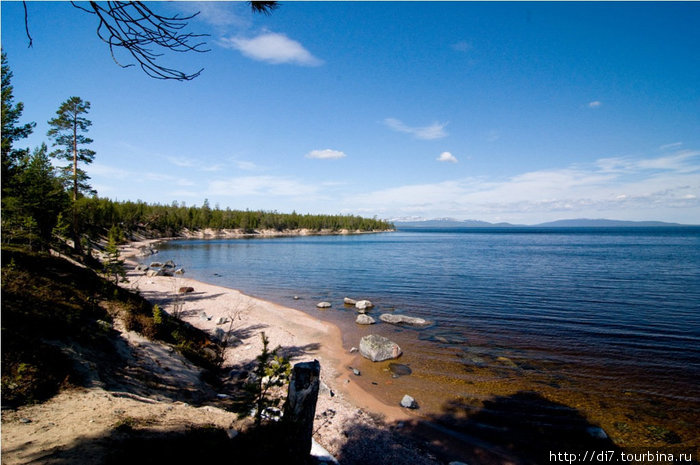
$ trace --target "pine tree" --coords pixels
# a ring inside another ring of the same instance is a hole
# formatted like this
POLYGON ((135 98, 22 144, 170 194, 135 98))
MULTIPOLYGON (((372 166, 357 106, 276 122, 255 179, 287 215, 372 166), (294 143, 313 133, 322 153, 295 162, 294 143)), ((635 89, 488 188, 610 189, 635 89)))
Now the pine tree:
POLYGON ((119 240, 120 232, 116 226, 114 226, 109 230, 108 243, 105 250, 106 254, 106 258, 103 263, 104 271, 107 276, 114 279, 115 286, 118 285, 119 281, 125 279, 126 273, 124 266, 124 261, 120 257, 120 253, 117 245, 119 240))
POLYGON ((271 407, 279 407, 283 399, 273 395, 271 391, 275 388, 280 387, 285 385, 289 379, 291 372, 291 365, 286 357, 276 355, 280 348, 279 346, 272 351, 268 350, 269 340, 263 331, 261 335, 263 345, 263 349, 260 355, 256 358, 257 366, 253 371, 253 380, 246 384, 245 387, 249 404, 255 409, 255 424, 260 425, 266 410, 271 407))
POLYGON ((52 233, 58 222, 59 216, 69 205, 69 199, 60 181, 54 173, 54 169, 48 157, 46 144, 42 144, 39 148, 35 149, 22 171, 17 175, 18 193, 20 197, 23 212, 35 221, 40 246, 44 249, 51 241, 52 233))
MULTIPOLYGON (((23 125, 18 125, 18 123, 23 111, 23 102, 14 103, 13 88, 11 81, 13 75, 7 62, 7 56, 3 50, 1 54, 2 76, 1 82, 2 96, 2 140, 1 144, 2 164, 2 185, 3 189, 10 185, 15 169, 22 158, 28 156, 28 149, 13 149, 13 143, 21 139, 28 137, 32 132, 35 125, 34 121, 23 125)), ((3 191, 3 197, 7 194, 3 191)))
POLYGON ((53 146, 61 147, 51 152, 51 156, 71 162, 62 168, 67 189, 71 192, 73 203, 73 236, 74 246, 79 253, 81 251, 76 202, 85 192, 93 192, 87 182, 89 178, 85 172, 79 167, 79 163, 89 164, 94 160, 95 152, 82 146, 92 143, 93 140, 80 133, 86 133, 92 122, 83 116, 90 110, 90 102, 84 101, 79 97, 70 97, 57 110, 57 116, 48 122, 51 128, 46 134, 54 140, 53 146))

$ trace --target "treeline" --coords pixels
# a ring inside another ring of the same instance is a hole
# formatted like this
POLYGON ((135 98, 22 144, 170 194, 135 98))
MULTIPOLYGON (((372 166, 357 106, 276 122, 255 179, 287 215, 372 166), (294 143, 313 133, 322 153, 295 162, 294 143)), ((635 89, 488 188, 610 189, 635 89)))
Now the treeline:
POLYGON ((319 215, 291 213, 281 213, 274 211, 258 211, 211 208, 206 199, 201 207, 180 205, 176 202, 170 205, 150 204, 140 201, 125 201, 119 202, 95 196, 80 198, 77 203, 78 216, 81 229, 92 236, 101 234, 115 224, 125 232, 140 231, 162 236, 176 235, 184 229, 199 230, 208 228, 217 229, 240 229, 247 231, 270 229, 279 231, 295 229, 325 230, 338 231, 344 229, 366 231, 394 229, 392 224, 381 220, 349 215, 319 215))
POLYGON ((392 229, 393 225, 384 221, 347 215, 282 214, 277 212, 238 210, 211 208, 206 199, 201 207, 188 207, 183 204, 162 205, 128 201, 121 202, 99 197, 89 184, 89 177, 82 167, 92 162, 96 153, 86 147, 93 141, 85 135, 92 123, 86 117, 91 104, 78 97, 71 97, 61 104, 54 118, 49 121, 48 138, 52 140, 51 153, 45 142, 31 152, 28 148, 17 148, 18 142, 31 135, 36 123, 20 123, 24 105, 20 102, 15 103, 11 81, 12 74, 3 51, 2 63, 2 243, 27 245, 33 249, 47 249, 68 239, 72 240, 74 250, 79 256, 96 238, 110 235, 122 239, 130 233, 139 232, 157 236, 175 236, 183 230, 220 229, 240 229, 247 231, 263 229, 284 230, 292 229, 369 231, 392 229), (51 159, 64 160, 69 163, 56 170, 51 159))

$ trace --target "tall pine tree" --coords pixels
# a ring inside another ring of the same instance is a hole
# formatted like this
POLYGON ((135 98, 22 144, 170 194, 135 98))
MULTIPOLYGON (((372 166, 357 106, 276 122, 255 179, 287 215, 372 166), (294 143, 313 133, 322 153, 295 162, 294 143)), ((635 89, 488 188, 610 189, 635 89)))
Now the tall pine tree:
POLYGON ((60 147, 51 153, 51 156, 71 162, 62 168, 67 188, 71 194, 73 202, 73 236, 74 246, 79 253, 81 250, 76 205, 76 201, 85 193, 93 193, 87 182, 89 178, 85 172, 79 167, 79 163, 89 164, 94 160, 95 152, 84 147, 94 141, 84 135, 93 123, 84 116, 90 109, 90 103, 78 97, 71 97, 63 103, 56 112, 57 116, 48 122, 51 128, 46 134, 54 140, 53 146, 60 147))
POLYGON ((14 176, 22 159, 26 158, 28 154, 28 149, 17 149, 13 148, 13 144, 17 141, 29 136, 35 126, 34 122, 27 123, 22 125, 18 124, 23 111, 23 102, 14 103, 13 86, 11 85, 12 73, 7 62, 7 57, 4 51, 1 54, 2 76, 1 80, 2 104, 2 140, 1 144, 2 166, 1 178, 2 177, 3 199, 7 194, 6 189, 10 187, 14 176))

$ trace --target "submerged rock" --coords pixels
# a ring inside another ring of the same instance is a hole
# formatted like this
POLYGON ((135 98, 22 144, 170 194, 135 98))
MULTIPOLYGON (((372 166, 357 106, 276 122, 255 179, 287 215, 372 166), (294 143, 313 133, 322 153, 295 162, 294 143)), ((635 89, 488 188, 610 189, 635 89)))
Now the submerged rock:
POLYGON ((315 306, 318 308, 327 308, 331 307, 331 303, 329 302, 323 301, 325 302, 320 302, 315 306))
POLYGON ((510 359, 506 357, 502 356, 499 356, 495 359, 503 365, 510 368, 518 368, 518 365, 516 364, 510 359))
POLYGON ((356 319, 355 323, 362 325, 370 325, 375 323, 375 319, 370 316, 365 314, 359 314, 356 319))
POLYGON ((344 299, 344 304, 351 305, 356 305, 356 300, 346 297, 344 299))
POLYGON ((411 368, 407 365, 395 363, 390 363, 389 365, 389 369, 392 373, 393 374, 399 376, 405 376, 413 374, 411 368))
POLYGON ((382 336, 371 334, 363 337, 360 342, 359 348, 360 354, 374 362, 398 358, 402 353, 401 348, 394 342, 382 336))
POLYGON ((367 300, 360 300, 355 303, 355 305, 356 309, 362 313, 367 310, 373 308, 374 305, 373 305, 371 301, 367 300))
POLYGON ((426 320, 421 318, 406 316, 408 315, 401 315, 385 313, 379 316, 381 321, 392 324, 405 324, 413 326, 424 326, 430 323, 426 320))

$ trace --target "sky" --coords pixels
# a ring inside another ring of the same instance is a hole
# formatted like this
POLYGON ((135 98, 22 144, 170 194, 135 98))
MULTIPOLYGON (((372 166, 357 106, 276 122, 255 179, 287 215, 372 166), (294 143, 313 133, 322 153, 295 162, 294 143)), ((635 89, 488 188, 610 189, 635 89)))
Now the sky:
MULTIPOLYGON (((34 47, 28 47, 22 2, 1 2, 1 39, 13 73, 14 99, 24 103, 23 121, 36 121, 35 133, 18 145, 33 148, 47 141, 48 122, 64 100, 76 95, 91 103, 89 136, 96 154, 94 163, 84 167, 101 197, 166 204, 201 205, 206 198, 213 207, 302 213, 353 214, 392 220, 448 218, 529 224, 571 218, 600 218, 700 223, 700 3, 352 2, 284 2, 271 16, 253 14, 245 3, 211 2, 157 2, 147 4, 160 14, 200 14, 188 24, 187 31, 206 34, 208 53, 164 53, 156 62, 191 73, 204 68, 200 76, 189 82, 153 80, 137 67, 120 68, 96 34, 97 19, 65 2, 28 2, 28 24, 34 47)), ((117 50, 115 58, 122 63, 134 63, 130 56, 117 50)))

